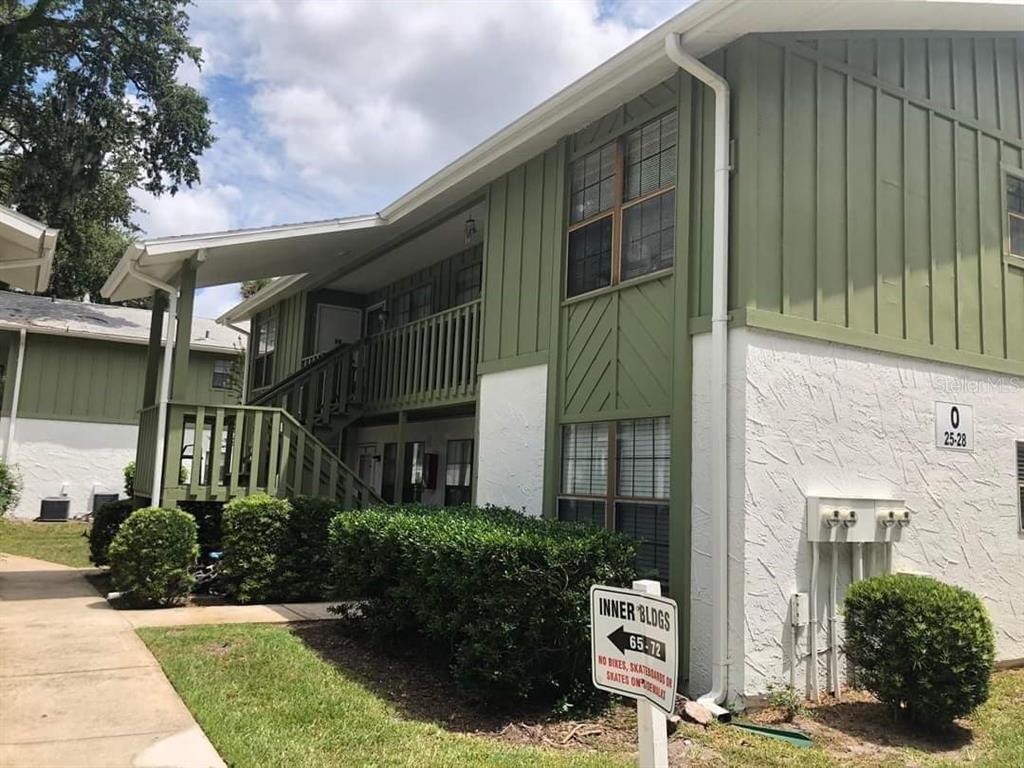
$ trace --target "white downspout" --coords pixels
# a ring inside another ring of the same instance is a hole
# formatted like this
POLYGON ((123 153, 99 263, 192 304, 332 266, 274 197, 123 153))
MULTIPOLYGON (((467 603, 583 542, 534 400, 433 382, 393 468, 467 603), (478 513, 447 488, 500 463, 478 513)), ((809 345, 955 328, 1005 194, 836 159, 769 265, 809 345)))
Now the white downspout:
POLYGON ((155 507, 160 505, 161 499, 163 467, 164 463, 163 448, 165 441, 170 380, 174 342, 176 335, 177 289, 170 285, 140 271, 134 261, 128 261, 128 273, 142 282, 167 293, 169 298, 168 303, 166 335, 158 401, 158 417, 156 447, 157 453, 154 464, 150 504, 155 507))
POLYGON ((14 378, 14 385, 7 434, 3 452, 3 459, 6 464, 13 456, 13 446, 20 395, 24 358, 27 339, 26 329, 22 328, 19 332, 19 348, 14 378))
POLYGON ((666 53, 675 64, 711 88, 715 95, 713 224, 712 349, 711 379, 712 383, 712 455, 712 689, 698 700, 719 716, 726 713, 719 705, 726 699, 729 689, 728 617, 729 613, 728 578, 728 450, 727 446, 728 338, 728 268, 730 164, 729 159, 730 88, 726 80, 683 49, 680 34, 669 34, 665 40, 666 53))

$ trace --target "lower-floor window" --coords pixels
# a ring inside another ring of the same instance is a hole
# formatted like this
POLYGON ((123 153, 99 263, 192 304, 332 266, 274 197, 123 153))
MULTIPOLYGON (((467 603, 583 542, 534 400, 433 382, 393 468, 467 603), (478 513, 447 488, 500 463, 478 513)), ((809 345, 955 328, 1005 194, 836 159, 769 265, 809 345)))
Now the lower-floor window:
POLYGON ((374 477, 374 463, 376 456, 377 447, 374 442, 373 444, 363 444, 359 445, 357 472, 361 481, 368 486, 373 487, 374 477))
POLYGON ((385 443, 383 451, 381 493, 382 499, 388 503, 394 503, 396 499, 397 451, 397 443, 385 443))
POLYGON ((424 483, 424 442, 407 442, 405 446, 402 497, 402 503, 420 503, 422 499, 424 483))
POLYGON ((564 425, 562 431, 562 447, 560 493, 557 507, 559 519, 609 527, 638 541, 637 568, 641 577, 652 577, 668 584, 669 560, 670 430, 667 416, 614 422, 598 422, 564 425))
POLYGON ((472 500, 471 486, 472 482, 473 450, 473 440, 469 439, 448 440, 446 450, 445 483, 445 506, 458 506, 470 504, 472 500))

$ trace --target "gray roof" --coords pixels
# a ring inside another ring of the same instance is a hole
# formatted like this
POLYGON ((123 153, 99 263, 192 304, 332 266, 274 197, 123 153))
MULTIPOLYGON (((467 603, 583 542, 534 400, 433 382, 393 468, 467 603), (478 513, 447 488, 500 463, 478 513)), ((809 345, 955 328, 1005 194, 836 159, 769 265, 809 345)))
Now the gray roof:
MULTIPOLYGON (((119 306, 97 304, 50 298, 0 290, 0 330, 19 330, 24 328, 27 332, 69 336, 138 344, 148 344, 151 314, 150 310, 119 306)), ((215 351, 242 351, 245 345, 244 336, 235 330, 218 324, 212 319, 195 317, 192 323, 191 348, 215 351)))

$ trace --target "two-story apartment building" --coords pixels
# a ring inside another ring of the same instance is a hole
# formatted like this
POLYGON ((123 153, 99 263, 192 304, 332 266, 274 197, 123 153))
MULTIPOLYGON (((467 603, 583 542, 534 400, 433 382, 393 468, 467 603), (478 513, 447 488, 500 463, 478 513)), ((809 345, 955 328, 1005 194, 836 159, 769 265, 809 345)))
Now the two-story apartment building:
POLYGON ((168 484, 166 498, 220 498, 257 489, 323 491, 350 502, 374 498, 454 504, 468 499, 611 527, 640 540, 640 569, 656 574, 684 609, 682 670, 691 691, 719 701, 789 680, 813 693, 842 681, 839 603, 850 580, 889 569, 922 571, 979 592, 994 619, 1000 660, 1024 658, 1024 164, 1024 8, 1006 3, 704 0, 696 3, 374 215, 291 226, 164 239, 133 245, 107 283, 105 294, 122 299, 167 289, 186 303, 195 287, 260 276, 279 278, 221 320, 251 320, 248 409, 232 412, 172 401, 167 407, 167 448, 140 441, 140 458, 166 456, 162 477, 173 478, 178 442, 197 431, 216 471, 186 488, 168 484))

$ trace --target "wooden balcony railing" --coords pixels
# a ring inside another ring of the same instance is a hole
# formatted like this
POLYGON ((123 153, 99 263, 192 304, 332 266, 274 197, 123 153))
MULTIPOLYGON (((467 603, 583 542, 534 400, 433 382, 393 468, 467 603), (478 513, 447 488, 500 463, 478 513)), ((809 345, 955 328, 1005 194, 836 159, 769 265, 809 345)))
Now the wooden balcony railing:
POLYGON ((475 396, 479 353, 480 321, 480 300, 443 311, 401 327, 389 330, 366 339, 360 345, 358 370, 359 388, 365 409, 377 411, 409 406, 470 399, 475 396))
POLYGON ((207 406, 174 402, 168 405, 166 444, 162 452, 156 450, 156 406, 144 409, 141 414, 136 463, 136 496, 152 497, 153 461, 164 461, 162 501, 165 505, 180 501, 227 501, 234 497, 263 493, 275 496, 311 495, 335 499, 341 508, 355 508, 383 502, 373 489, 368 486, 324 444, 284 409, 246 406, 207 406))
POLYGON ((256 393, 249 405, 274 406, 284 408, 309 429, 328 423, 339 414, 351 418, 364 412, 377 412, 413 406, 432 405, 470 400, 475 396, 480 332, 480 304, 478 300, 437 313, 399 328, 391 329, 351 345, 343 345, 314 357, 311 362, 270 388, 256 393))

